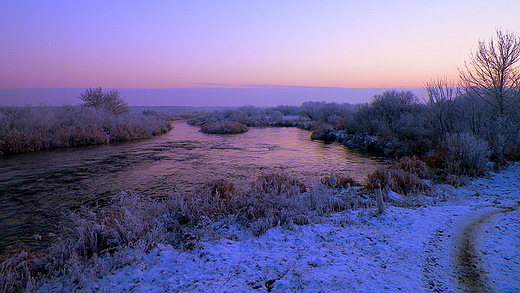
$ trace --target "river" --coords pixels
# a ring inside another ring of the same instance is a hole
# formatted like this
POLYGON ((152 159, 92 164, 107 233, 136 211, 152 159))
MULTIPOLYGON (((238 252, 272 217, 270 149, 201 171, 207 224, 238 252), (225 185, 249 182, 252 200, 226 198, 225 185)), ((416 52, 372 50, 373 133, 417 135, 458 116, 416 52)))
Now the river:
POLYGON ((310 140, 310 132, 295 128, 251 128, 247 133, 232 135, 214 135, 200 133, 199 128, 175 121, 173 130, 167 134, 151 139, 126 143, 54 150, 35 153, 30 153, 0 158, 0 255, 10 245, 20 242, 30 246, 42 245, 50 240, 49 233, 56 233, 59 220, 65 211, 83 206, 107 206, 113 195, 125 190, 161 198, 176 193, 192 192, 202 183, 215 179, 225 178, 244 188, 260 174, 272 172, 284 172, 302 180, 315 180, 334 171, 338 174, 348 175, 362 182, 367 174, 384 162, 351 151, 337 143, 328 144, 310 140))

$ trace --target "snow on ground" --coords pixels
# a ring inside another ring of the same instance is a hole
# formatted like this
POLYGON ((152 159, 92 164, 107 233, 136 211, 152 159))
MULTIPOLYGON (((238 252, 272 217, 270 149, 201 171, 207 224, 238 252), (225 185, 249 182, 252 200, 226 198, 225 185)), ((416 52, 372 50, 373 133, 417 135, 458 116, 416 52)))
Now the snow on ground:
MULTIPOLYGON (((167 245, 158 247, 148 254, 141 254, 141 260, 133 265, 113 272, 90 286, 84 292, 460 292, 465 290, 459 283, 456 252, 460 233, 473 219, 491 210, 518 205, 520 198, 520 165, 516 164, 501 173, 475 180, 467 187, 455 189, 448 186, 438 186, 439 193, 446 196, 447 200, 424 207, 412 208, 388 207, 384 215, 374 216, 365 210, 348 211, 323 217, 322 223, 288 229, 279 227, 270 230, 260 237, 247 237, 238 227, 222 225, 222 239, 204 243, 192 251, 178 251, 167 245)), ((520 285, 520 212, 516 210, 506 213, 498 213, 480 227, 477 237, 477 250, 481 254, 492 287, 498 292, 518 292, 520 285)))
POLYGON ((517 163, 514 168, 509 168, 508 172, 502 172, 494 176, 492 180, 480 179, 472 183, 472 186, 476 186, 483 198, 500 208, 515 207, 509 211, 494 216, 487 222, 483 224, 478 234, 478 238, 477 249, 482 259, 483 266, 488 273, 491 288, 497 292, 520 292, 520 208, 520 174, 520 169, 517 163))

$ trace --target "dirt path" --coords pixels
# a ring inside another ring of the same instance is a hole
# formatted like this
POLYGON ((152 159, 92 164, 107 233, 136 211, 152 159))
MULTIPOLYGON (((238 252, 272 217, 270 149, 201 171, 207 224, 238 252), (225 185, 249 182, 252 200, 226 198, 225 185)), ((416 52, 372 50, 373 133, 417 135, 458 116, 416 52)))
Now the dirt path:
POLYGON ((462 285, 466 292, 485 293, 493 292, 489 284, 489 280, 486 271, 483 269, 481 257, 476 249, 476 243, 477 235, 481 226, 488 221, 494 216, 498 214, 515 211, 518 207, 517 206, 503 209, 493 209, 481 215, 473 221, 462 231, 460 241, 457 248, 456 262, 459 275, 459 283, 462 285))

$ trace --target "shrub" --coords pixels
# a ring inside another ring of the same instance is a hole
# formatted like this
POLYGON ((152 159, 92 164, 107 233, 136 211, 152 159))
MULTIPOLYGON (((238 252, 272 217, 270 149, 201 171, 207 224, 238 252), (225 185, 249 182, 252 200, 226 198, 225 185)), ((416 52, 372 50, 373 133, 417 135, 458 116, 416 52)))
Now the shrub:
POLYGON ((337 137, 336 133, 337 132, 332 129, 328 128, 324 126, 318 126, 316 130, 312 132, 311 137, 312 140, 320 140, 326 142, 333 142, 337 141, 337 137))
POLYGON ((449 135, 442 141, 435 154, 430 160, 441 166, 446 174, 464 175, 471 176, 477 176, 486 174, 489 170, 488 162, 489 152, 487 143, 483 140, 469 133, 465 133, 461 134, 457 134, 449 135))
POLYGON ((306 117, 321 124, 336 126, 340 128, 345 124, 354 110, 354 106, 345 103, 341 104, 333 103, 321 102, 309 101, 303 103, 299 110, 299 114, 304 117, 306 117))
POLYGON ((226 122, 221 122, 207 123, 201 126, 201 132, 211 134, 232 134, 243 133, 248 131, 248 127, 246 125, 236 122, 224 121, 226 122))
POLYGON ((119 91, 114 89, 108 92, 103 93, 102 89, 103 88, 99 87, 94 89, 90 88, 80 95, 80 99, 85 102, 82 106, 88 107, 92 107, 106 111, 113 114, 118 115, 129 112, 128 104, 125 99, 121 97, 119 91))

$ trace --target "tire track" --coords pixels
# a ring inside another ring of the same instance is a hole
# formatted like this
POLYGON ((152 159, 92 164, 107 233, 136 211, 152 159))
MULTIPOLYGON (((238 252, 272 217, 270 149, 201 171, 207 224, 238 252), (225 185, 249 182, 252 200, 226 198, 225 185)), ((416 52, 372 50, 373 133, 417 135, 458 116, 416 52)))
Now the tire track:
POLYGON ((490 218, 498 214, 510 212, 517 210, 518 206, 500 209, 494 209, 481 215, 470 223, 462 232, 460 242, 457 248, 457 256, 456 263, 458 268, 459 278, 459 282, 465 290, 465 292, 484 293, 489 293, 493 292, 489 284, 489 279, 486 272, 482 266, 482 261, 475 247, 476 245, 478 231, 483 224, 490 220, 490 218))

